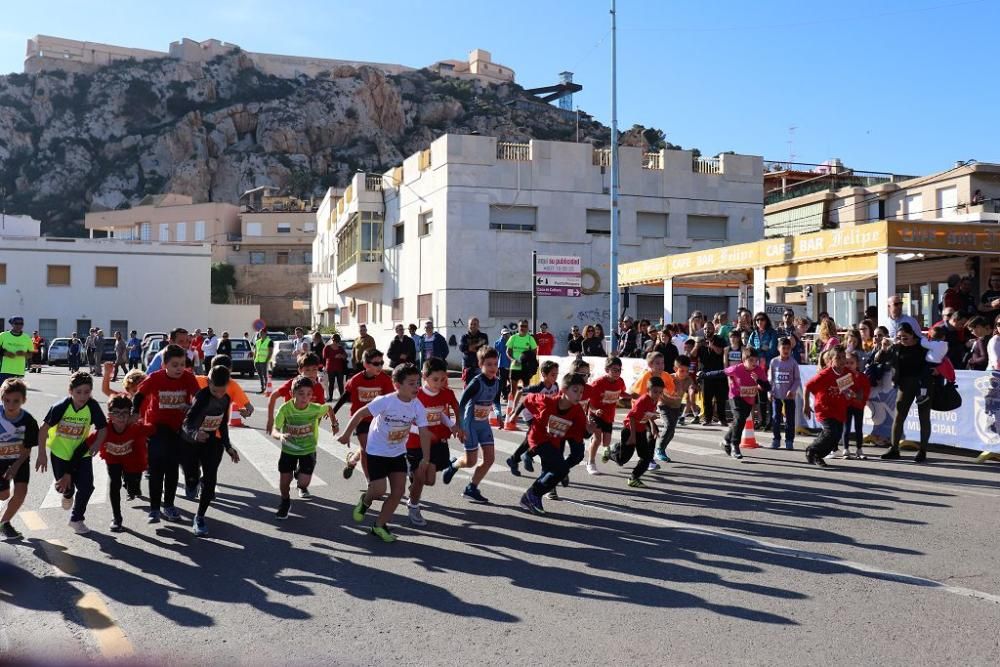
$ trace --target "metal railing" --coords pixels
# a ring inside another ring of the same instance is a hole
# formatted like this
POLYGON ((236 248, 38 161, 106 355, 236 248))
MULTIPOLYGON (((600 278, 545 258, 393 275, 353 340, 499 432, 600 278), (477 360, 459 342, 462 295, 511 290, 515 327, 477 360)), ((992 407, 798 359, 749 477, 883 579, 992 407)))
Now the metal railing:
POLYGON ((642 168, 650 170, 661 170, 663 169, 661 157, 661 152, 644 152, 642 159, 642 168))
POLYGON ((522 161, 531 161, 530 144, 524 143, 497 142, 497 160, 522 161))
POLYGON ((605 148, 603 149, 594 149, 593 152, 592 164, 595 166, 604 167, 609 167, 611 163, 611 150, 605 148))
POLYGON ((717 158, 695 158, 692 163, 692 170, 696 173, 713 175, 722 174, 721 160, 717 158))
POLYGON ((365 190, 371 192, 379 192, 383 190, 383 177, 380 175, 368 174, 365 178, 365 190))

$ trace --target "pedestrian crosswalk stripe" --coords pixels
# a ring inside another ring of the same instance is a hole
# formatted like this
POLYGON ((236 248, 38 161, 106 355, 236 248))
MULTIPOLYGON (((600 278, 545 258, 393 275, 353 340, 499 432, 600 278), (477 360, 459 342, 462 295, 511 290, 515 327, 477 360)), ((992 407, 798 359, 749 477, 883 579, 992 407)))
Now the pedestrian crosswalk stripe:
MULTIPOLYGON (((101 504, 107 502, 108 483, 109 479, 107 470, 107 466, 101 459, 93 459, 92 463, 94 482, 94 491, 88 504, 90 506, 101 504)), ((49 486, 41 507, 43 509, 61 507, 62 501, 62 494, 55 489, 54 480, 49 486)))
MULTIPOLYGON (((232 443, 239 453, 242 461, 248 463, 255 468, 270 486, 274 489, 279 488, 277 464, 281 451, 277 443, 255 430, 249 429, 234 429, 229 432, 232 443)), ((309 487, 325 486, 327 483, 314 474, 309 487)))

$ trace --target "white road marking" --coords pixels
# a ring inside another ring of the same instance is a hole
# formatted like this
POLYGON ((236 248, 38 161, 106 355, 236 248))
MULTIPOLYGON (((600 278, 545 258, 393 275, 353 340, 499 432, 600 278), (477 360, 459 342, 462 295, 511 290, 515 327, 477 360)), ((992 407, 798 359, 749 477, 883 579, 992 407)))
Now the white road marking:
MULTIPOLYGON (((277 465, 281 449, 276 443, 259 432, 251 429, 231 429, 230 434, 231 441, 241 456, 241 462, 246 462, 253 466, 273 489, 279 489, 277 465)), ((326 486, 327 483, 314 474, 309 487, 326 486)))
MULTIPOLYGON (((94 482, 94 491, 88 503, 88 507, 103 504, 107 502, 109 478, 107 470, 107 466, 104 461, 96 457, 92 457, 92 463, 94 482)), ((49 486, 44 499, 40 507, 43 509, 54 508, 61 508, 62 498, 62 494, 55 490, 54 481, 49 486)))

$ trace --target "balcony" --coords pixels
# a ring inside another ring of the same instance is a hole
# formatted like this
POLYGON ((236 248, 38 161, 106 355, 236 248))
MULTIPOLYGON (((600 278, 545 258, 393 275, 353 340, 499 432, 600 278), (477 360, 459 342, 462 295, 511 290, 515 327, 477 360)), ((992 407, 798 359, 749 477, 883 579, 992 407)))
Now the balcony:
POLYGON ((530 144, 524 143, 497 142, 497 159, 509 161, 530 161, 531 157, 530 144))
POLYGON ((644 152, 642 160, 642 168, 649 170, 663 170, 662 160, 662 156, 660 152, 644 152))
POLYGON ((373 174, 368 174, 365 178, 365 190, 369 192, 381 192, 383 189, 383 178, 381 175, 373 174))
POLYGON ((383 225, 383 216, 379 213, 365 211, 353 213, 337 234, 337 278, 338 290, 342 292, 369 285, 382 283, 383 251, 382 233, 383 225))
POLYGON ((716 175, 722 174, 721 160, 717 158, 695 158, 692 162, 692 171, 699 174, 716 175))

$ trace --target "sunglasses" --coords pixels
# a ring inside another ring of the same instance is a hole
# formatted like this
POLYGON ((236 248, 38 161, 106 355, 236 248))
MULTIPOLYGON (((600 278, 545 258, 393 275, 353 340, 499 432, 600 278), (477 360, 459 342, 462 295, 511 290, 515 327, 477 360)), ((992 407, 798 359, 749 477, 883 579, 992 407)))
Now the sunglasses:
POLYGON ((369 365, 377 367, 381 367, 384 365, 384 361, 372 361, 370 362, 365 362, 369 365))

